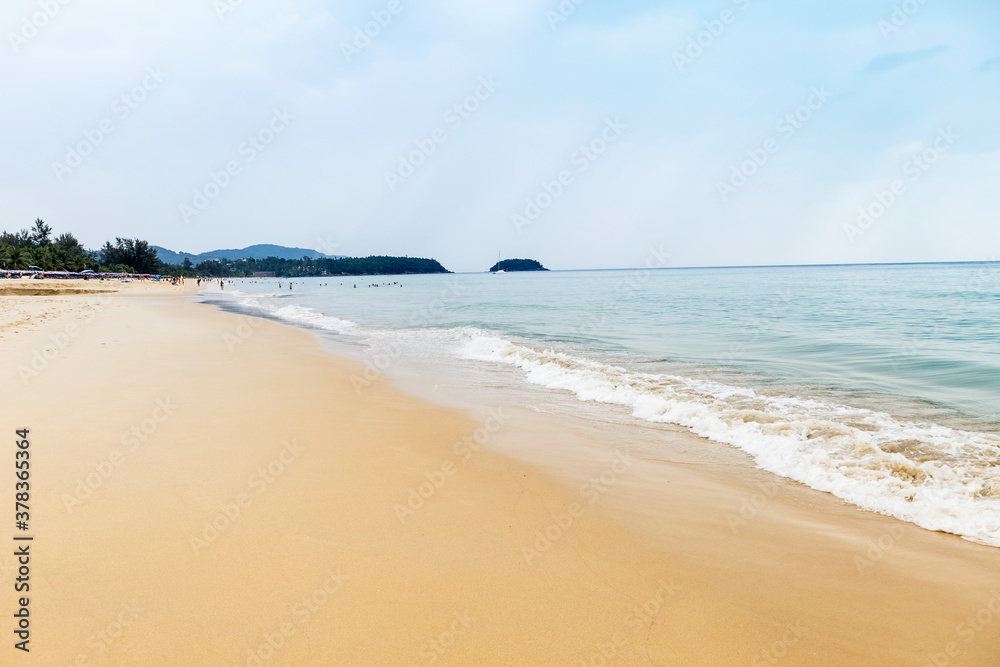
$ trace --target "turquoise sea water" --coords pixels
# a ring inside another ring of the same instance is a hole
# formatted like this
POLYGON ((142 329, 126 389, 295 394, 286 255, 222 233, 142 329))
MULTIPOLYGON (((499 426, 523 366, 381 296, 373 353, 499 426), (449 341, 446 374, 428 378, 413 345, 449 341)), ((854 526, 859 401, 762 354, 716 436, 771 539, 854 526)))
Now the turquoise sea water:
POLYGON ((860 506, 1000 547, 1000 313, 1000 263, 973 264, 675 269, 305 279, 253 281, 238 281, 221 294, 215 284, 205 297, 226 307, 324 331, 327 335, 392 352, 390 357, 422 357, 475 369, 501 366, 516 369, 520 383, 576 396, 583 404, 621 405, 645 421, 678 423, 702 435, 746 450, 760 467, 833 493, 860 506))

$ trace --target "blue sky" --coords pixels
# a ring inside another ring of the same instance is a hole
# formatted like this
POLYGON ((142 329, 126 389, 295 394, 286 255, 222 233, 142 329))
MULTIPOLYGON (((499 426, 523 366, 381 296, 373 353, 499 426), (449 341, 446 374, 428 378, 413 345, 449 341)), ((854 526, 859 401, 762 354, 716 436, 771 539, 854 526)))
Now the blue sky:
POLYGON ((122 0, 7 0, 1 14, 0 74, 4 87, 0 227, 19 230, 41 215, 58 231, 72 230, 90 247, 124 234, 189 253, 268 242, 342 253, 434 256, 452 270, 486 270, 498 255, 537 258, 552 269, 641 266, 652 247, 670 252, 674 266, 1000 259, 1000 190, 995 185, 999 164, 1000 8, 986 1, 849 1, 825 4, 783 1, 631 2, 511 0, 503 3, 271 0, 179 0, 153 8, 122 0), (368 24, 371 37, 345 49, 368 24))

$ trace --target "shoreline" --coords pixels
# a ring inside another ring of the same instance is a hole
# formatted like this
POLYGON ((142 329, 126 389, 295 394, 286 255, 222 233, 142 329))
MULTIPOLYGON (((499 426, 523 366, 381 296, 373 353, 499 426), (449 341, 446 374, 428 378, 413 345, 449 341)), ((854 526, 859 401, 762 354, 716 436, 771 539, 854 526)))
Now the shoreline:
MULTIPOLYGON (((10 419, 28 420, 38 442, 38 532, 50 542, 36 609, 38 651, 63 665, 82 655, 101 664, 239 664, 277 632, 281 641, 269 664, 379 664, 467 664, 588 664, 602 657, 614 664, 923 664, 940 653, 952 664, 994 665, 1000 630, 1000 598, 999 551, 860 510, 824 494, 752 468, 743 453, 712 443, 714 463, 689 454, 709 443, 679 429, 657 428, 670 436, 670 457, 623 457, 603 436, 570 419, 515 408, 490 422, 407 395, 381 377, 358 396, 348 379, 361 365, 325 352, 315 336, 294 328, 125 288, 23 389, 15 370, 37 348, 86 314, 78 296, 35 297, 34 309, 69 302, 22 332, 0 325, 9 385, 20 387, 9 403, 10 419), (97 655, 86 640, 132 598, 141 602, 134 628, 97 655), (65 503, 76 482, 96 473, 102 480, 78 506, 65 503), (984 609, 995 619, 969 636, 959 627, 984 609)), ((191 295, 193 284, 169 290, 169 296, 191 295)))

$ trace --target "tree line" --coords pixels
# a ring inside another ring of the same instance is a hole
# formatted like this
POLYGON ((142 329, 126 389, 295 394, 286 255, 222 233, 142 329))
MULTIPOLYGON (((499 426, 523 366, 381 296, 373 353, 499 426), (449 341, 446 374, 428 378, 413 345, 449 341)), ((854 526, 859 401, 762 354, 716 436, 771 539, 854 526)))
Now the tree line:
POLYGON ((334 259, 305 257, 297 260, 284 259, 272 257, 266 259, 210 260, 201 262, 193 267, 196 274, 201 276, 222 277, 251 277, 254 273, 273 272, 276 277, 290 277, 385 275, 395 275, 441 273, 449 273, 437 260, 418 258, 378 256, 371 256, 363 258, 352 258, 334 259))
POLYGON ((187 257, 182 264, 165 264, 146 240, 116 237, 114 244, 108 240, 100 250, 88 250, 70 233, 64 233, 53 239, 51 227, 39 217, 30 228, 16 233, 0 232, 0 267, 9 270, 28 270, 34 267, 47 271, 66 271, 75 272, 90 270, 98 272, 152 274, 176 276, 249 277, 258 272, 272 272, 278 277, 297 277, 349 275, 397 275, 427 273, 449 273, 442 265, 433 259, 377 256, 338 259, 310 258, 291 260, 272 257, 266 259, 208 260, 195 264, 187 257))
POLYGON ((30 229, 23 229, 19 232, 0 232, 0 266, 9 270, 26 270, 37 268, 47 271, 63 271, 78 272, 86 270, 116 273, 159 273, 164 266, 147 242, 139 239, 116 238, 114 243, 108 242, 98 251, 86 250, 72 233, 64 233, 53 239, 52 228, 39 217, 30 229))

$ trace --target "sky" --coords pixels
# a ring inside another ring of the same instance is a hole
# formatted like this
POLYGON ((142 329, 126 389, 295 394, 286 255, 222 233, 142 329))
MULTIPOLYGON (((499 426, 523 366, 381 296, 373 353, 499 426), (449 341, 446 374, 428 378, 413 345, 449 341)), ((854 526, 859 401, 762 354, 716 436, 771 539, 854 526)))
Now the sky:
POLYGON ((453 271, 485 271, 501 257, 533 258, 554 269, 735 265, 992 260, 1000 258, 1000 128, 1000 7, 992 0, 850 0, 819 4, 788 0, 649 1, 554 0, 456 1, 178 0, 154 5, 121 0, 6 0, 0 14, 0 123, 0 228, 14 232, 42 216, 57 233, 71 231, 89 248, 126 235, 186 253, 273 243, 353 256, 377 254, 433 257, 453 271))

